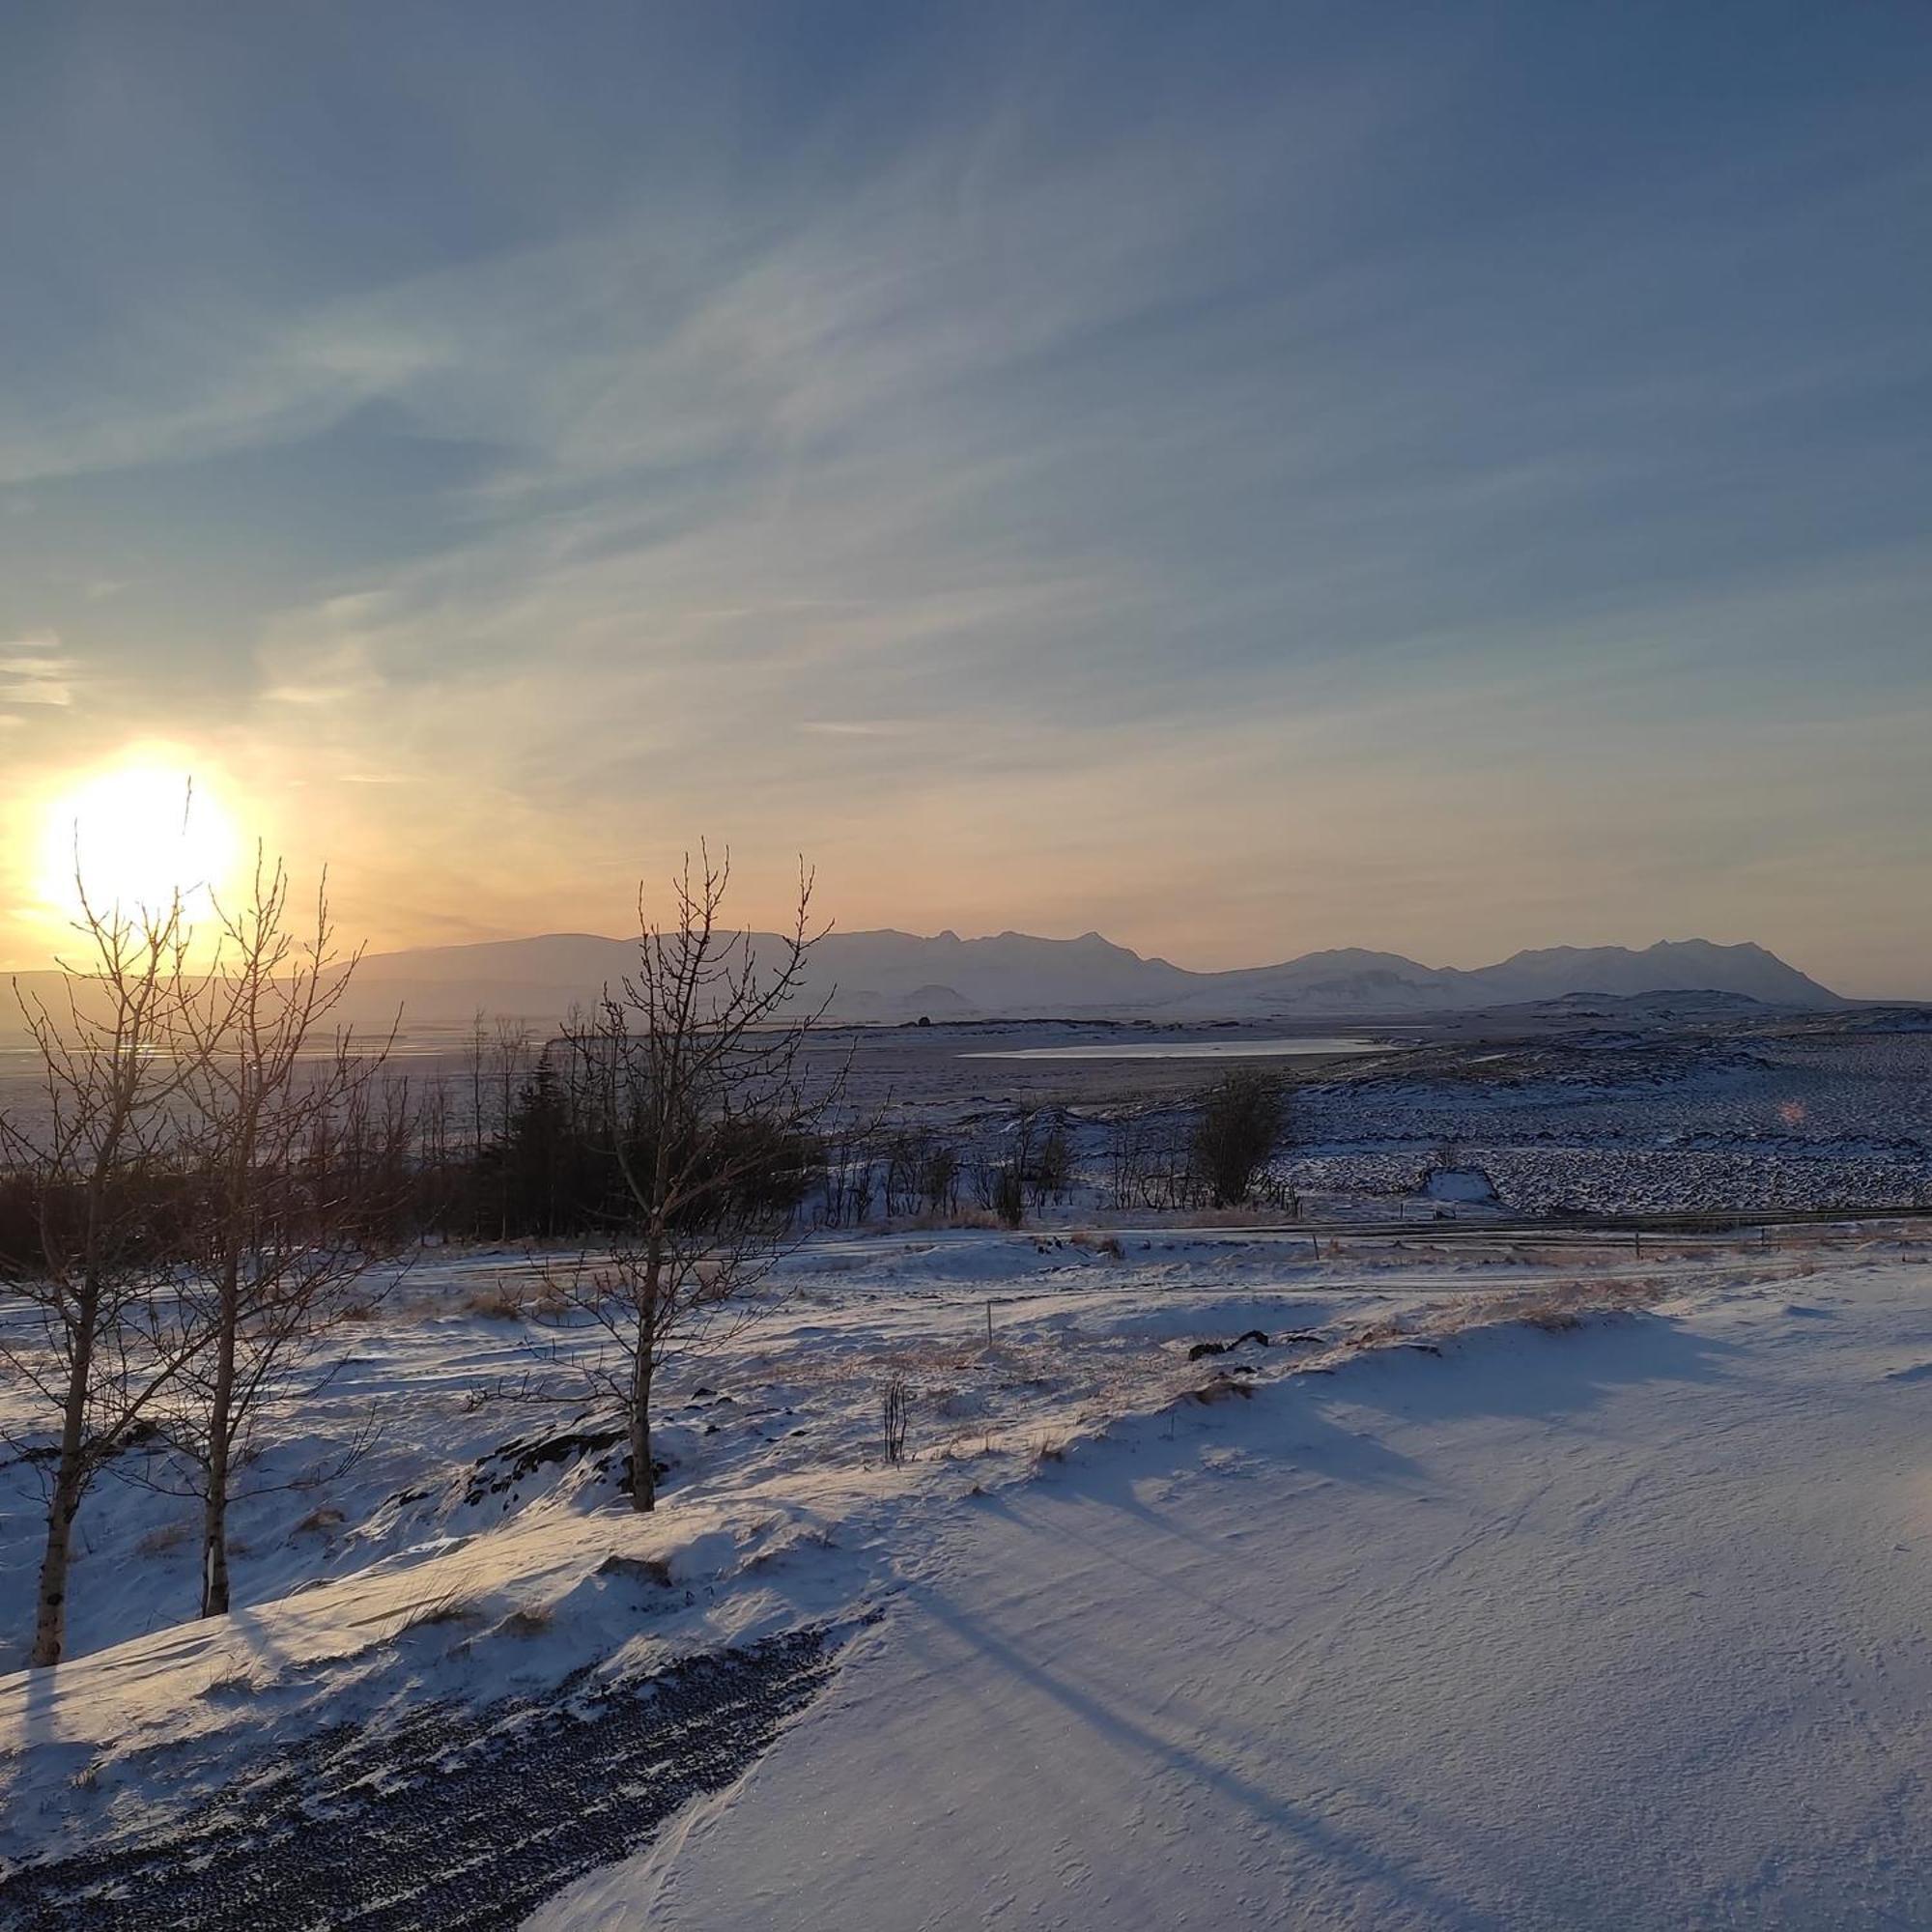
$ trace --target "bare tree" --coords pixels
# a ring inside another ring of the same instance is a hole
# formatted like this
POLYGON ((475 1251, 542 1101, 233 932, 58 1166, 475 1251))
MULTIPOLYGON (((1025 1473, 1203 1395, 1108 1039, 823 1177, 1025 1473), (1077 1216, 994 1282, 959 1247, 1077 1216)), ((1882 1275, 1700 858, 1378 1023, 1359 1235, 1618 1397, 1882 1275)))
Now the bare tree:
POLYGON ((1056 1111, 1049 1119, 1046 1131, 1032 1151, 1025 1178, 1035 1211, 1038 1213, 1050 1200, 1057 1205, 1065 1200, 1072 1179, 1072 1151, 1063 1116, 1056 1111))
POLYGON ((299 1392, 314 1349, 342 1317, 352 1289, 369 1264, 370 1207, 394 1187, 396 1160, 411 1131, 406 1087, 370 1100, 392 1037, 358 1055, 349 1035, 326 1031, 360 957, 336 951, 324 878, 318 887, 312 921, 299 937, 290 928, 287 872, 258 856, 251 894, 236 912, 216 907, 222 979, 220 1000, 185 1005, 171 1047, 183 1070, 183 1136, 196 1186, 185 1234, 181 1298, 190 1349, 163 1402, 161 1428, 183 1457, 202 1518, 201 1615, 224 1614, 230 1604, 228 1517, 240 1456, 262 1410, 299 1392), (317 1159, 337 1122, 360 1122, 352 1159, 317 1159))
POLYGON ((1248 1199, 1258 1176, 1274 1153, 1286 1131, 1286 1107, 1281 1084, 1269 1074, 1251 1068, 1236 1068, 1227 1074, 1205 1094, 1193 1135, 1194 1163, 1216 1207, 1234 1206, 1248 1199))
POLYGON ((168 1050, 189 1009, 220 999, 219 987, 189 973, 182 901, 177 893, 159 912, 98 909, 80 887, 77 929, 92 951, 86 965, 68 967, 60 1006, 14 991, 40 1063, 39 1091, 32 1120, 0 1120, 0 1163, 29 1176, 36 1205, 32 1252, 0 1259, 0 1277, 33 1310, 35 1336, 23 1346, 0 1339, 0 1359, 59 1420, 58 1443, 49 1459, 34 1458, 46 1491, 46 1526, 37 1594, 31 1662, 56 1664, 64 1651, 73 1527, 82 1501, 102 1470, 145 1425, 188 1350, 163 1221, 178 1186, 176 1108, 191 1067, 168 1050))
POLYGON ((602 1083, 601 1109, 625 1198, 624 1223, 599 1264, 580 1264, 559 1287, 567 1305, 602 1331, 604 1347, 578 1366, 622 1413, 629 1444, 633 1506, 646 1512, 656 1504, 651 1425, 654 1382, 667 1359, 683 1348, 721 1341, 753 1312, 746 1300, 803 1235, 798 1207, 822 1159, 821 1131, 843 1093, 844 1067, 814 1073, 806 1054, 826 1004, 806 1005, 805 985, 811 946, 811 877, 802 865, 795 919, 770 959, 761 959, 751 936, 721 923, 730 866, 701 850, 673 882, 671 918, 655 923, 640 893, 639 966, 617 990, 608 989, 591 1032, 571 1044, 602 1083))
MULTIPOLYGON (((497 1127, 500 1135, 507 1136, 510 1128, 517 1087, 529 1063, 531 1040, 528 1029, 510 1016, 498 1015, 496 1020, 494 1054, 497 1083, 497 1127)), ((507 1168, 498 1164, 498 1238, 507 1242, 509 1236, 509 1197, 507 1168)))

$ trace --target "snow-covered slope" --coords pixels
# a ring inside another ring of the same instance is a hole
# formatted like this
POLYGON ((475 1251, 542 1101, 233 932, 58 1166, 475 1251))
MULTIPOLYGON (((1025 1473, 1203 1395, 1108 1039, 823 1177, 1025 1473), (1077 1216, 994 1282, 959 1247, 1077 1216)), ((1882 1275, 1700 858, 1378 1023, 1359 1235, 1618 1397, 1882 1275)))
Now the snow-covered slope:
POLYGON ((1932 1923, 1932 1652, 1922 1615, 1932 1574, 1926 1446, 1932 1370, 1931 1280, 1925 1269, 1830 1278, 1577 1333, 1491 1332, 1435 1358, 1404 1353, 1225 1404, 1167 1434, 1147 1425, 971 1512, 824 1699, 730 1795, 699 1808, 649 1855, 582 1885, 531 1922, 547 1932, 769 1925, 851 1928, 1200 1926, 1417 1927, 1906 1926, 1932 1923))
MULTIPOLYGON (((450 1923, 400 1901, 430 1895, 491 1926, 508 1895, 549 1927, 1332 1926, 1900 1926, 1932 1918, 1932 1654, 1922 1623, 1932 1573, 1925 1446, 1932 1389, 1932 1261, 1901 1231, 1663 1253, 1365 1240, 1339 1256, 1256 1230, 1166 1230, 1106 1243, 977 1231, 826 1241, 789 1264, 795 1293, 748 1335, 673 1375, 661 1442, 675 1470, 656 1517, 634 1517, 594 1461, 513 1456, 536 1423, 473 1397, 547 1333, 463 1304, 541 1278, 505 1256, 425 1263, 262 1475, 285 1474, 385 1394, 390 1435, 354 1470, 250 1505, 235 1616, 165 1629, 193 1600, 167 1501, 115 1483, 94 1499, 77 1583, 98 1605, 60 1670, 0 1676, 0 1923, 25 1889, 60 1922, 150 1927, 142 1884, 221 1927, 317 1920, 324 1855, 334 1922, 450 1923), (835 1632, 819 1678, 753 1738, 691 1728, 724 1646, 810 1639, 835 1632), (878 1387, 895 1372, 914 1384, 914 1462, 888 1467, 876 1456, 878 1387), (609 1775, 587 1781, 582 1750, 616 1735, 609 1775), (606 1819, 593 1848, 568 1846, 593 1799, 606 1819)), ((12 1468, 0 1573, 15 1614, 27 1602, 33 1526, 12 1520, 33 1486, 12 1468)))

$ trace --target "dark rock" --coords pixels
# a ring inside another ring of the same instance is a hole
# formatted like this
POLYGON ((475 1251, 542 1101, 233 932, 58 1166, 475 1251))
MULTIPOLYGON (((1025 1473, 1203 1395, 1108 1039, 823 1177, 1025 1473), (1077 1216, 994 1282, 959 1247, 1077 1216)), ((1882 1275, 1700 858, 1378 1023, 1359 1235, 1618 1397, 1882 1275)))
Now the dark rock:
POLYGON ((1225 1353, 1250 1344, 1265 1348, 1270 1346, 1268 1335, 1259 1329, 1247 1331, 1231 1342, 1223 1343, 1208 1341, 1194 1345, 1188 1351, 1188 1359, 1192 1361, 1225 1353))

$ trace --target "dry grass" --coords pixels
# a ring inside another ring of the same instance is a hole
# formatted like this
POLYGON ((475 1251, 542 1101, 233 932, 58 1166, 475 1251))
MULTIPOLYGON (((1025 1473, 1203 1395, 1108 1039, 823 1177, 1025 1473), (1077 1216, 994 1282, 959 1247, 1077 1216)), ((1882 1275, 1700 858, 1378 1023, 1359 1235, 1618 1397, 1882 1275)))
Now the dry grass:
POLYGON ((469 1624, 478 1620, 480 1613, 476 1605, 469 1600, 452 1595, 421 1606, 410 1614, 402 1625, 398 1634, 404 1634, 416 1629, 457 1624, 469 1624))
POLYGON ((1453 1305, 1447 1312, 1457 1318, 1445 1322, 1430 1324, 1433 1332, 1443 1333, 1468 1328, 1515 1322, 1528 1325, 1550 1334, 1577 1329, 1590 1317, 1634 1313, 1662 1299, 1668 1290, 1659 1284, 1623 1277, 1577 1278, 1453 1305))
POLYGON ((659 1556, 637 1556, 613 1553, 605 1557, 599 1564, 596 1575, 618 1577, 667 1589, 673 1587, 668 1559, 659 1556))
POLYGON ((1249 1205, 1220 1208, 1208 1207, 1181 1210, 1179 1217, 1188 1225, 1206 1228, 1239 1228, 1279 1225, 1286 1217, 1284 1209, 1249 1205))
POLYGON ((743 1562, 742 1573, 748 1575, 782 1565, 801 1550, 836 1550, 841 1548, 837 1535, 829 1527, 813 1524, 762 1546, 743 1562))
POLYGON ((183 1546, 190 1540, 194 1533, 192 1525, 184 1520, 160 1525, 144 1535, 137 1546, 138 1553, 144 1556, 160 1555, 183 1546))
POLYGON ((1183 1399, 1205 1406, 1232 1399, 1248 1400, 1253 1394, 1252 1386, 1246 1379, 1223 1375, 1214 1377, 1208 1381, 1184 1392, 1183 1399))
POLYGON ((1113 1234, 1099 1234, 1088 1229, 1074 1230, 1065 1237, 1070 1244, 1113 1260, 1122 1259, 1123 1251, 1120 1239, 1113 1234))
POLYGON ((460 1312, 475 1315, 489 1320, 519 1321, 525 1318, 532 1298, 532 1285, 526 1280, 498 1277, 469 1292, 458 1304, 460 1312))
POLYGON ((237 1699, 254 1696, 260 1688, 253 1672, 245 1668, 238 1668, 217 1678, 203 1688, 201 1694, 204 1698, 237 1699))
POLYGON ((1342 1345, 1358 1350, 1384 1347, 1407 1338, 1408 1328, 1402 1317, 1390 1316, 1361 1325, 1348 1332, 1342 1339, 1342 1345))

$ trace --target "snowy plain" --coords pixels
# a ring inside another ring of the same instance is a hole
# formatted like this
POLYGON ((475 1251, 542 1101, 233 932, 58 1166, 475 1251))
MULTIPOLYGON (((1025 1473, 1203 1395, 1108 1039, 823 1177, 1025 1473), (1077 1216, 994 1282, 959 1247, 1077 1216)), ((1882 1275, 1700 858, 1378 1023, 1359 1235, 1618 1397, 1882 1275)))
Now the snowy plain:
MULTIPOLYGON (((182 1505, 117 1482, 90 1501, 71 1664, 0 1683, 0 1874, 246 1809, 290 1745, 329 1725, 399 1726, 426 1708, 565 1697, 806 1628, 838 1632, 838 1667, 766 1753, 681 1809, 629 1859, 582 1875, 537 1914, 540 1925, 1904 1925, 1932 1918, 1926 1605, 1932 1592, 1932 1252, 1905 1226, 1824 1230, 1767 1245, 1657 1242, 1627 1249, 1364 1239, 1326 1248, 1237 1228, 1086 1236, 961 1230, 824 1238, 787 1264, 783 1302, 724 1351, 680 1363, 666 1404, 664 1507, 648 1520, 624 1509, 594 1422, 488 1398, 554 1337, 530 1317, 547 1263, 516 1254, 426 1257, 362 1326, 327 1394, 261 1455, 262 1492, 243 1506, 237 1613, 198 1626, 182 1505), (912 1462, 889 1467, 878 1451, 878 1391, 892 1374, 912 1387, 912 1462), (383 1431, 353 1469, 311 1481, 373 1412, 383 1431)), ((28 1470, 1 1470, 0 1620, 23 1627, 36 1535, 28 1470)))

